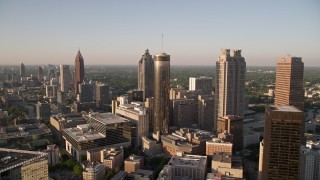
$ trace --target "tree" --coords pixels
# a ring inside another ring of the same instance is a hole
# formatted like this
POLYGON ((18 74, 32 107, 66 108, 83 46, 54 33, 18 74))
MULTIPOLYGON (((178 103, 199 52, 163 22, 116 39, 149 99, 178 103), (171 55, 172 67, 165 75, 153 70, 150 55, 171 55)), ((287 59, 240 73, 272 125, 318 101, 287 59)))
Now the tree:
POLYGON ((77 164, 77 165, 74 166, 73 171, 74 175, 78 175, 82 174, 83 170, 81 166, 77 164))
POLYGON ((114 175, 112 172, 113 171, 109 171, 106 176, 106 180, 110 180, 114 175))

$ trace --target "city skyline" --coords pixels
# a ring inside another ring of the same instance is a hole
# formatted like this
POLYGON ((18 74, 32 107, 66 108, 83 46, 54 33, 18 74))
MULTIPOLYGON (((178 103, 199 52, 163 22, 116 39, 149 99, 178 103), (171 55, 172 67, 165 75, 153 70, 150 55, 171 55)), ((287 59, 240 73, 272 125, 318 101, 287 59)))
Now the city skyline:
POLYGON ((314 1, 301 2, 297 1, 267 2, 214 2, 204 1, 200 3, 188 1, 183 3, 166 1, 160 2, 151 2, 141 1, 122 3, 114 1, 91 3, 83 1, 53 2, 46 1, 40 3, 36 1, 20 2, 9 2, 0 1, 0 22, 3 26, 0 30, 0 64, 18 64, 22 62, 26 65, 47 64, 54 62, 56 64, 72 64, 75 51, 80 48, 88 65, 136 65, 136 59, 141 58, 141 52, 148 48, 153 56, 162 51, 161 35, 164 34, 163 50, 170 53, 172 57, 172 65, 214 65, 222 48, 243 49, 248 66, 275 66, 278 57, 288 55, 303 57, 306 67, 319 66, 318 61, 319 54, 316 43, 320 41, 320 24, 318 20, 320 16, 320 2, 314 1))

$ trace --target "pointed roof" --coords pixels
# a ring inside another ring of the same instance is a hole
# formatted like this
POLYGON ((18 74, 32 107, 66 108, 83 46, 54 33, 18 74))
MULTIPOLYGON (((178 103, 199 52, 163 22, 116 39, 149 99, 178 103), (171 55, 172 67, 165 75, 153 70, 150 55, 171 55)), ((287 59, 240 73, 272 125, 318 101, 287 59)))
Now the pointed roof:
POLYGON ((83 58, 79 49, 76 56, 76 60, 83 60, 83 58))

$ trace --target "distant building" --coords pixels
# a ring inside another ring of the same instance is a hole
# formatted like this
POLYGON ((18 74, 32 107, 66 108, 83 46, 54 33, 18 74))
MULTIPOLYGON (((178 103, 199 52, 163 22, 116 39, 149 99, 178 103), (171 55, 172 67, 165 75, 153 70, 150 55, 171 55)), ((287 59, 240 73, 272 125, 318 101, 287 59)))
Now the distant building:
POLYGON ((46 98, 56 98, 57 96, 57 86, 55 85, 46 85, 46 98))
POLYGON ((215 100, 214 95, 199 95, 198 98, 198 127, 201 129, 205 129, 210 130, 215 129, 215 125, 214 121, 215 115, 215 100))
POLYGON ((275 101, 274 104, 277 105, 285 105, 294 106, 303 111, 304 105, 304 93, 303 82, 304 64, 301 57, 296 57, 286 56, 288 57, 279 58, 277 62, 276 73, 275 101))
POLYGON ((184 127, 189 126, 192 124, 196 123, 196 118, 197 120, 196 113, 196 108, 193 99, 176 99, 170 101, 171 105, 170 109, 172 116, 172 125, 179 127, 184 127))
POLYGON ((129 91, 128 92, 128 103, 135 102, 141 102, 145 101, 143 99, 143 91, 139 90, 131 90, 129 91))
POLYGON ((233 56, 230 55, 230 49, 222 49, 221 53, 216 63, 216 84, 215 88, 216 100, 216 118, 223 117, 229 115, 237 115, 243 118, 244 112, 245 83, 246 67, 246 63, 244 57, 241 56, 241 50, 233 50, 233 56))
POLYGON ((94 84, 88 83, 82 82, 84 83, 79 84, 79 99, 78 99, 80 103, 82 103, 93 102, 94 98, 93 89, 96 88, 94 84))
POLYGON ((183 179, 190 180, 188 179, 198 180, 202 180, 206 178, 207 157, 206 156, 190 155, 186 155, 182 153, 177 153, 177 155, 172 156, 172 157, 169 162, 168 165, 164 166, 163 170, 159 173, 158 180, 166 180, 183 179))
POLYGON ((278 179, 298 179, 299 175, 300 150, 301 140, 302 127, 304 116, 304 112, 299 110, 292 106, 276 106, 270 105, 266 107, 265 133, 264 138, 263 158, 262 173, 262 180, 265 180, 273 178, 278 179))
POLYGON ((46 153, 48 153, 48 163, 49 165, 53 165, 59 163, 59 147, 55 144, 51 144, 53 145, 48 145, 46 150, 43 151, 46 153))
POLYGON ((96 86, 96 104, 97 108, 101 108, 100 109, 105 107, 105 106, 111 102, 109 102, 111 98, 110 96, 109 87, 109 86, 105 84, 101 83, 97 83, 96 86))
POLYGON ((124 162, 124 167, 125 171, 129 173, 133 173, 137 171, 139 169, 143 169, 144 163, 144 158, 141 156, 137 156, 133 154, 129 156, 124 162))
POLYGON ((7 126, 8 124, 8 118, 9 120, 8 112, 6 111, 2 111, 4 110, 0 109, 0 127, 7 126))
POLYGON ((83 180, 105 180, 106 173, 105 166, 103 164, 97 163, 92 163, 94 162, 90 163, 89 163, 86 165, 82 175, 83 175, 83 180))
POLYGON ((202 76, 200 77, 190 77, 189 80, 189 90, 201 90, 202 94, 208 94, 206 95, 212 94, 213 80, 213 78, 212 77, 208 77, 202 76))
POLYGON ((153 134, 154 138, 158 141, 160 141, 160 137, 162 134, 166 134, 168 133, 169 123, 169 101, 170 79, 170 55, 167 54, 163 52, 162 53, 155 55, 154 56, 154 111, 154 121, 153 134))
POLYGON ((143 97, 142 101, 145 101, 146 98, 149 98, 154 96, 154 62, 151 55, 150 54, 148 49, 147 49, 140 60, 139 59, 138 68, 138 89, 142 91, 143 91, 143 97))
POLYGON ((40 83, 41 82, 43 81, 44 71, 43 73, 43 69, 40 65, 37 69, 37 77, 40 83))
POLYGON ((20 76, 22 77, 26 77, 26 73, 25 66, 23 63, 21 63, 20 68, 20 76))
POLYGON ((37 119, 45 121, 49 121, 50 120, 51 112, 51 107, 49 103, 45 102, 38 102, 36 105, 36 109, 37 119))
POLYGON ((78 102, 74 102, 73 107, 73 111, 71 112, 75 113, 79 113, 83 111, 88 112, 94 112, 96 109, 96 103, 94 102, 81 102, 83 103, 78 102))
POLYGON ((217 132, 222 132, 226 131, 232 134, 233 136, 233 141, 234 149, 237 150, 241 150, 243 147, 243 117, 231 115, 227 115, 229 116, 220 117, 218 118, 217 125, 217 132))
POLYGON ((47 153, 28 151, 10 149, 0 148, 0 160, 1 158, 0 167, 0 178, 3 179, 24 179, 28 180, 37 179, 42 179, 44 180, 49 178, 48 165, 47 153))
POLYGON ((83 82, 85 74, 84 67, 84 60, 80 52, 80 50, 79 50, 76 56, 75 61, 75 68, 74 81, 75 81, 74 83, 75 93, 79 93, 79 84, 83 82))
POLYGON ((60 65, 60 81, 61 89, 59 89, 63 92, 69 92, 69 91, 71 87, 71 77, 69 65, 60 65))

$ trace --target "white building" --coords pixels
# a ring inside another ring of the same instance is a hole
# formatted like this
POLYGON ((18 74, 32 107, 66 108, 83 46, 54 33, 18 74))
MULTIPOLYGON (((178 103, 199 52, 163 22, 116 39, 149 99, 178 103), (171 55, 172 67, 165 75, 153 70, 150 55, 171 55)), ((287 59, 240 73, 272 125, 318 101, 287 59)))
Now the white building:
POLYGON ((53 165, 59 163, 59 147, 55 144, 51 144, 53 145, 48 145, 46 150, 44 152, 48 153, 48 163, 49 165, 53 165))

